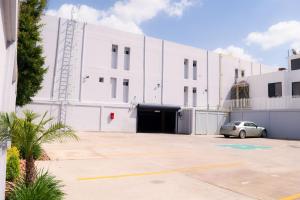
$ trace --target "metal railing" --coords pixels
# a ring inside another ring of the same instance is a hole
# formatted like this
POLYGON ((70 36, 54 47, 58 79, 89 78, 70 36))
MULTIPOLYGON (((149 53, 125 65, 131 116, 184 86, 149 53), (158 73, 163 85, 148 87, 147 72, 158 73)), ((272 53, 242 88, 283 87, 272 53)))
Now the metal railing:
POLYGON ((263 97, 257 98, 241 99, 229 100, 225 101, 224 106, 224 108, 228 108, 230 110, 243 109, 262 110, 266 110, 287 109, 300 109, 300 97, 294 96, 284 96, 282 97, 277 97, 273 98, 263 97))

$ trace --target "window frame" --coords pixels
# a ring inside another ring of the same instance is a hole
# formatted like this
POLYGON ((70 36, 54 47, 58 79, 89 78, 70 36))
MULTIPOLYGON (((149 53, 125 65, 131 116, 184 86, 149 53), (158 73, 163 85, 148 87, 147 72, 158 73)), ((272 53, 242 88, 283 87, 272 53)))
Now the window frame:
MULTIPOLYGON (((299 94, 294 94, 294 85, 299 84, 298 87, 300 88, 300 81, 295 81, 297 82, 292 82, 292 97, 295 98, 300 98, 300 91, 299 94)), ((300 89, 299 89, 299 90, 300 90, 300 89)))
POLYGON ((271 98, 278 98, 282 97, 282 91, 283 93, 282 86, 282 82, 275 82, 271 83, 268 83, 268 97, 271 98), (276 85, 279 84, 280 84, 280 90, 279 95, 277 90, 276 92, 276 87, 277 89, 276 85), (270 86, 274 85, 273 86, 273 87, 270 86))

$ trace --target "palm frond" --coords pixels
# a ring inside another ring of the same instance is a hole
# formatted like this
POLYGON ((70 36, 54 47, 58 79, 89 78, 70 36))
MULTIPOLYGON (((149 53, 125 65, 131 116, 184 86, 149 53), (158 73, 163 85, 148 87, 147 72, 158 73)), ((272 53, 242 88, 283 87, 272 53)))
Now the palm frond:
POLYGON ((7 141, 5 140, 10 140, 12 136, 11 131, 12 130, 14 125, 15 115, 11 113, 12 114, 5 113, 1 113, 0 116, 0 142, 7 141))
POLYGON ((62 139, 67 138, 75 139, 78 140, 78 138, 72 129, 68 126, 60 122, 58 122, 53 124, 44 132, 42 134, 38 139, 38 143, 47 143, 52 142, 57 140, 62 141, 62 139))

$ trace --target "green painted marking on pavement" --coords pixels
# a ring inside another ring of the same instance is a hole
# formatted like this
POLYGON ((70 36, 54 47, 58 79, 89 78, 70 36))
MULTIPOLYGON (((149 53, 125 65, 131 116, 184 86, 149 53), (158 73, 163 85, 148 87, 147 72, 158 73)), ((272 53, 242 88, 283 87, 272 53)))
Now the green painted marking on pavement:
POLYGON ((217 146, 231 148, 235 149, 244 150, 257 150, 270 149, 273 147, 267 146, 252 145, 250 144, 226 144, 222 145, 219 145, 217 146))

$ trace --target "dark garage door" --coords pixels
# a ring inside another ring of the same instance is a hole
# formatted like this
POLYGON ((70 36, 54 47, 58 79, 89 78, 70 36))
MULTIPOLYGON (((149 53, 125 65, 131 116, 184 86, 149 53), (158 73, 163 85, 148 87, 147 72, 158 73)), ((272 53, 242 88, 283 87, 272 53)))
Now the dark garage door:
POLYGON ((150 105, 144 104, 139 104, 137 108, 137 132, 146 133, 176 133, 177 125, 176 120, 177 122, 177 113, 180 108, 181 107, 169 106, 150 105))

